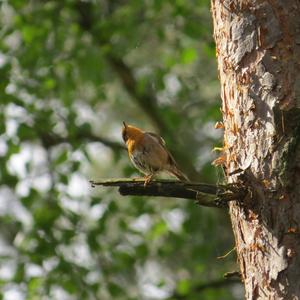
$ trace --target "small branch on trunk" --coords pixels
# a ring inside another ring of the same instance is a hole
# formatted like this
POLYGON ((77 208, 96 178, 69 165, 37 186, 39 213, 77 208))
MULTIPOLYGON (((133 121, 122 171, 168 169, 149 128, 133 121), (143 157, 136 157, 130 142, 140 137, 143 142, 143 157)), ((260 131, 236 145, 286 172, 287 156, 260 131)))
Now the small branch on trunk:
POLYGON ((214 185, 202 183, 190 182, 184 182, 173 180, 155 180, 150 182, 144 187, 144 179, 111 179, 109 180, 95 181, 91 180, 90 182, 92 187, 99 186, 106 186, 119 187, 119 193, 124 196, 131 195, 150 196, 171 197, 189 199, 195 200, 198 205, 209 207, 216 207, 218 208, 227 207, 228 201, 238 201, 244 198, 246 194, 246 191, 243 187, 239 187, 235 185, 214 185))
POLYGON ((231 277, 231 279, 235 278, 240 280, 240 281, 242 280, 242 276, 240 271, 230 271, 232 272, 228 272, 223 275, 223 277, 226 279, 230 279, 231 277))

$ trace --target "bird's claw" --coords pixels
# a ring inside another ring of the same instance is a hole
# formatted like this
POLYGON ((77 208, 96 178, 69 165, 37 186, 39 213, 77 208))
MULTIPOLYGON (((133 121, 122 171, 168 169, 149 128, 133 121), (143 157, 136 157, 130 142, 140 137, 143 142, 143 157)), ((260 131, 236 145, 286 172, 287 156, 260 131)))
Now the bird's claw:
POLYGON ((146 187, 151 180, 153 176, 152 174, 150 175, 145 176, 144 187, 146 187))

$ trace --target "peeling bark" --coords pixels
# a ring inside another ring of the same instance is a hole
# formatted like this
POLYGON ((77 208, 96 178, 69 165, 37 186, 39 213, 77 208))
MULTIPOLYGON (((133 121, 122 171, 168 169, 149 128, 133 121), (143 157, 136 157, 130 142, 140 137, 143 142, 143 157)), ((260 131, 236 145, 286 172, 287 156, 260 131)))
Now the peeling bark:
POLYGON ((234 0, 212 0, 212 10, 219 74, 221 85, 222 108, 224 123, 224 166, 227 171, 229 182, 242 182, 252 190, 252 194, 244 200, 244 204, 230 203, 230 212, 240 267, 246 290, 246 299, 300 299, 300 2, 295 0, 234 0), (234 172, 240 169, 240 173, 234 172))

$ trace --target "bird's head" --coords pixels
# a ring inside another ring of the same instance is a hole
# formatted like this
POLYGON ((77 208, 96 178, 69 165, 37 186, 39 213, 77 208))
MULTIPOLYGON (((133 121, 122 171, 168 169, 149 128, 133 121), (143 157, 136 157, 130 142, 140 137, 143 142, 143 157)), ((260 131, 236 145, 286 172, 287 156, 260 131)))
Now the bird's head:
POLYGON ((139 136, 144 133, 143 132, 143 131, 138 128, 127 124, 123 121, 122 136, 123 139, 126 144, 128 140, 137 138, 139 136))

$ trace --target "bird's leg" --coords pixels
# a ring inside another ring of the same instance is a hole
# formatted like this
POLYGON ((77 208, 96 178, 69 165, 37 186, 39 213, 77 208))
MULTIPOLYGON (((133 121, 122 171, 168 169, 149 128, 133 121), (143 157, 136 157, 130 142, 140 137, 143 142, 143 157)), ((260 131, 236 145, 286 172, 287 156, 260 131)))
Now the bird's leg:
POLYGON ((147 185, 152 179, 154 175, 153 173, 148 175, 147 175, 143 178, 145 178, 144 185, 145 188, 147 185))

